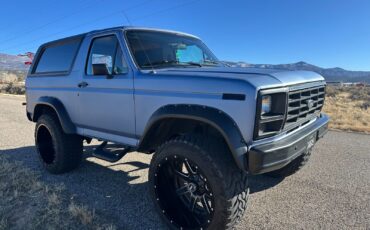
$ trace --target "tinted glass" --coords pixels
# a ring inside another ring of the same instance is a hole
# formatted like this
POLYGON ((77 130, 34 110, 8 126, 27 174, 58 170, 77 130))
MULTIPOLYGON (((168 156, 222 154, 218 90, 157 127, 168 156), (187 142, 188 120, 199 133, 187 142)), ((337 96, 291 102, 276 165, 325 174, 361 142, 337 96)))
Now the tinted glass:
POLYGON ((188 45, 190 46, 185 46, 185 47, 180 49, 176 49, 176 57, 179 62, 196 62, 201 63, 204 58, 202 50, 198 47, 194 45, 188 45))
POLYGON ((118 44, 117 38, 114 36, 104 36, 106 37, 102 37, 94 39, 91 47, 89 57, 87 69, 87 74, 90 75, 94 75, 93 70, 93 64, 105 64, 107 68, 109 73, 112 74, 113 72, 113 64, 115 57, 116 53, 116 49, 118 44))
POLYGON ((45 48, 39 60, 34 73, 46 73, 61 72, 65 72, 69 71, 73 63, 74 58, 78 50, 79 45, 81 40, 74 40, 63 43, 59 45, 53 45, 45 48))
POLYGON ((130 46, 130 50, 137 64, 142 68, 152 68, 175 67, 180 67, 197 66, 199 67, 204 65, 211 66, 219 66, 221 64, 208 48, 204 45, 202 41, 193 37, 179 34, 155 31, 133 30, 126 31, 126 36, 130 46))
POLYGON ((124 74, 128 72, 128 68, 126 62, 124 60, 123 54, 121 49, 118 45, 115 59, 114 70, 114 74, 124 74))

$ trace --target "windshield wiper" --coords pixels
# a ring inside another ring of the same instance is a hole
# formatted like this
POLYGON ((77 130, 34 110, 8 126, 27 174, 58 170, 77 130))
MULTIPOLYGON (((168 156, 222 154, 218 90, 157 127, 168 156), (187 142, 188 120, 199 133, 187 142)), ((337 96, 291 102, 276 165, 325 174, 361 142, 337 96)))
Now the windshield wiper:
POLYGON ((206 61, 205 59, 203 63, 207 63, 215 65, 220 65, 218 64, 225 65, 226 65, 224 62, 220 61, 206 59, 206 61))
POLYGON ((150 62, 150 63, 148 62, 141 66, 146 67, 151 67, 156 66, 165 65, 180 64, 177 61, 173 60, 168 61, 166 60, 160 60, 162 61, 150 62))
POLYGON ((186 65, 202 67, 203 66, 199 63, 195 62, 179 62, 175 60, 169 60, 171 61, 163 60, 161 61, 151 62, 146 63, 141 67, 154 67, 170 65, 171 66, 175 65, 178 66, 182 66, 186 65))

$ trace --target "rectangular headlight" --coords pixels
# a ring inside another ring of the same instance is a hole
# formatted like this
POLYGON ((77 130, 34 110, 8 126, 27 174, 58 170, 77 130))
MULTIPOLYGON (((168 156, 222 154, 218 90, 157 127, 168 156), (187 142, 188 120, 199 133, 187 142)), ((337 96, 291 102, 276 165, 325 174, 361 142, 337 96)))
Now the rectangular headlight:
POLYGON ((272 136, 280 132, 283 127, 285 119, 286 108, 287 104, 287 88, 279 88, 281 89, 261 90, 258 95, 256 117, 256 123, 254 135, 255 139, 272 136))
POLYGON ((263 97, 262 95, 261 111, 261 115, 267 114, 271 112, 271 95, 264 95, 263 97))

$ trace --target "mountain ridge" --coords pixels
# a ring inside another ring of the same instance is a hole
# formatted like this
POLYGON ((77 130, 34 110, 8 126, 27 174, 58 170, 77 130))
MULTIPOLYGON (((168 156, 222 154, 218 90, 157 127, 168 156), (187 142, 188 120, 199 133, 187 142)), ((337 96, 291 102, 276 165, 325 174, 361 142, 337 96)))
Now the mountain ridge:
POLYGON ((302 61, 294 63, 286 64, 253 64, 241 61, 239 62, 224 61, 229 65, 235 67, 239 67, 262 68, 269 69, 292 70, 302 70, 313 71, 318 73, 322 75, 327 81, 338 82, 365 82, 370 84, 370 71, 354 71, 346 70, 342 68, 338 67, 328 68, 324 68, 302 61))
POLYGON ((0 53, 0 70, 4 71, 15 70, 19 70, 24 71, 28 70, 29 66, 25 65, 25 62, 30 60, 28 59, 30 58, 23 56, 12 55, 8 54, 0 53))

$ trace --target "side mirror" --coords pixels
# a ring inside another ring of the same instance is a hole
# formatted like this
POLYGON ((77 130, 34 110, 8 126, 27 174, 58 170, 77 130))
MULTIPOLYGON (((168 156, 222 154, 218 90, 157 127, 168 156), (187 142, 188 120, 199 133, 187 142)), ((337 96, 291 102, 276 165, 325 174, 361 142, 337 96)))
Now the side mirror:
POLYGON ((98 64, 92 64, 93 74, 94 75, 103 75, 107 76, 107 79, 109 79, 113 78, 113 76, 109 71, 106 64, 100 63, 98 64))

